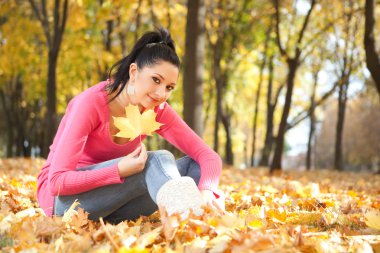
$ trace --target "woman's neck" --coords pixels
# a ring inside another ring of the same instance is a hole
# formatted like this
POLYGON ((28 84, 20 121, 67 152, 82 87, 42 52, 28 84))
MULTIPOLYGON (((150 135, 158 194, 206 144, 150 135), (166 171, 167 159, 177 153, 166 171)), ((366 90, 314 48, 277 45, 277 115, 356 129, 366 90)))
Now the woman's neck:
MULTIPOLYGON (((125 112, 125 107, 130 104, 134 105, 131 103, 131 99, 130 96, 126 91, 124 88, 121 93, 114 99, 115 105, 119 112, 119 110, 125 112)), ((145 111, 145 109, 142 105, 138 104, 139 110, 141 113, 145 111)), ((117 92, 119 91, 114 91, 117 92)))

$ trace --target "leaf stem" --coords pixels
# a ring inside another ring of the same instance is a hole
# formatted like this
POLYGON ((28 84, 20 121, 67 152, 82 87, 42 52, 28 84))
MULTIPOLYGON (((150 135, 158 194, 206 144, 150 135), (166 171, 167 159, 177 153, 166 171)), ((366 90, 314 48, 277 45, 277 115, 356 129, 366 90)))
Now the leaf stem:
POLYGON ((102 217, 99 218, 99 219, 102 226, 108 238, 114 247, 118 250, 120 249, 120 246, 118 246, 111 236, 105 225, 102 217))

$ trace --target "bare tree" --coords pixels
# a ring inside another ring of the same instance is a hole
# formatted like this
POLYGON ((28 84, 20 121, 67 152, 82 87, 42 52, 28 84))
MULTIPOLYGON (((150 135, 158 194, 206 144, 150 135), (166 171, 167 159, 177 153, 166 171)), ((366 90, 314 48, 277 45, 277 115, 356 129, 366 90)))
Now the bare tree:
POLYGON ((272 164, 271 165, 270 172, 272 173, 276 170, 282 170, 282 157, 284 141, 286 130, 288 117, 291 105, 295 76, 300 63, 300 58, 302 51, 301 44, 312 12, 314 8, 316 2, 315 0, 311 0, 311 5, 309 10, 307 13, 302 26, 298 34, 297 39, 295 46, 295 52, 294 56, 290 56, 284 47, 281 38, 280 27, 280 13, 279 0, 274 0, 275 13, 276 17, 276 37, 277 45, 282 56, 286 58, 286 61, 288 66, 287 85, 287 89, 284 107, 278 132, 276 142, 275 151, 272 164))
POLYGON ((267 108, 266 117, 266 130, 265 135, 264 146, 262 150, 262 153, 259 164, 261 166, 269 166, 269 160, 274 140, 273 132, 274 124, 274 113, 277 106, 279 96, 280 96, 281 92, 285 85, 281 84, 277 89, 274 98, 273 93, 274 68, 273 63, 274 59, 273 52, 269 57, 269 64, 268 69, 269 73, 267 93, 267 97, 266 104, 267 108))
POLYGON ((256 165, 254 163, 256 148, 256 142, 257 122, 260 102, 260 97, 262 87, 264 70, 267 62, 268 52, 268 48, 271 35, 272 25, 272 21, 271 23, 267 30, 266 35, 264 47, 264 51, 262 55, 262 61, 260 65, 259 76, 258 87, 256 91, 255 98, 255 105, 253 121, 253 129, 252 146, 251 159, 250 165, 252 166, 256 165))
POLYGON ((346 106, 348 98, 348 90, 352 73, 360 65, 360 60, 356 42, 358 34, 358 29, 359 21, 358 17, 353 17, 354 14, 353 9, 354 4, 353 0, 347 0, 343 3, 345 10, 347 7, 346 15, 343 23, 341 39, 344 39, 343 48, 340 50, 342 46, 336 41, 336 52, 337 64, 339 67, 338 73, 339 77, 338 82, 338 114, 336 128, 334 168, 337 170, 344 170, 343 159, 343 135, 344 125, 346 106), (342 54, 339 53, 343 50, 342 54))
POLYGON ((56 86, 56 74, 57 62, 68 16, 68 0, 63 0, 63 4, 60 0, 54 0, 53 13, 53 18, 49 17, 46 0, 29 0, 35 15, 39 21, 43 29, 46 39, 48 51, 48 64, 47 87, 46 85, 47 93, 47 110, 45 124, 45 131, 46 133, 43 147, 42 148, 42 155, 47 156, 49 146, 53 140, 58 122, 57 121, 56 109, 57 105, 56 86))
POLYGON ((232 150, 232 131, 231 120, 233 113, 233 109, 224 101, 224 97, 227 90, 227 86, 230 76, 230 72, 236 67, 235 63, 231 58, 231 52, 236 49, 239 44, 247 43, 248 40, 252 40, 252 37, 242 36, 252 29, 252 24, 254 20, 250 14, 250 8, 251 0, 245 0, 241 2, 219 0, 216 2, 211 2, 208 13, 218 24, 212 32, 214 32, 213 37, 208 33, 206 33, 210 46, 212 58, 212 74, 215 81, 216 89, 216 97, 215 101, 216 112, 214 126, 214 150, 218 152, 219 146, 219 131, 220 123, 222 123, 226 134, 225 155, 225 162, 232 165, 234 158, 232 150), (227 61, 227 65, 222 63, 227 61))
POLYGON ((309 170, 311 169, 311 161, 312 147, 312 143, 315 131, 315 121, 316 123, 315 114, 315 100, 319 74, 321 69, 319 65, 313 74, 313 77, 314 81, 312 90, 310 98, 310 108, 309 112, 310 118, 310 127, 309 131, 307 148, 306 161, 306 169, 309 170))

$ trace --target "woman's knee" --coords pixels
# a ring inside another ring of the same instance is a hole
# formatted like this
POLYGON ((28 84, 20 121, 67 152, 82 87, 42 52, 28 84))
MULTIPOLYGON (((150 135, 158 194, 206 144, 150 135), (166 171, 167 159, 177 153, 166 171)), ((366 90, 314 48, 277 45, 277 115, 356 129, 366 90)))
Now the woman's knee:
POLYGON ((174 155, 170 152, 166 150, 160 150, 156 151, 152 151, 148 152, 148 159, 145 168, 145 174, 148 178, 152 178, 157 179, 163 177, 167 180, 173 178, 179 177, 180 176, 176 163, 174 155))
POLYGON ((190 157, 188 156, 186 156, 181 158, 176 161, 178 169, 182 177, 183 176, 191 176, 198 185, 198 181, 199 182, 201 174, 200 167, 198 163, 190 157))
POLYGON ((159 150, 155 151, 149 151, 148 154, 148 159, 153 159, 151 158, 159 159, 163 158, 168 159, 168 158, 174 161, 175 161, 175 157, 174 156, 170 151, 166 150, 159 150))
POLYGON ((192 159, 191 159, 187 174, 186 176, 193 178, 193 179, 198 186, 199 180, 200 182, 201 172, 200 167, 198 163, 192 159))

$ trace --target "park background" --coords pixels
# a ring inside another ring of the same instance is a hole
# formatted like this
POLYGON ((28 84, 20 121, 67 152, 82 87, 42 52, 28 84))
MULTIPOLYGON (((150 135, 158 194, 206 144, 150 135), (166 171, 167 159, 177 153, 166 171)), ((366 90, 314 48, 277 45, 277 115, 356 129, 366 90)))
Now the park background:
MULTIPOLYGON (((24 1, 1 1, 0 26, 0 152, 1 157, 27 156, 46 156, 60 120, 70 99, 85 89, 105 79, 111 66, 128 53, 138 37, 158 25, 170 29, 183 63, 178 87, 169 102, 197 133, 215 150, 220 153, 225 163, 242 168, 254 166, 269 166, 273 169, 288 168, 322 168, 378 171, 380 164, 380 124, 379 53, 376 47, 380 43, 379 22, 374 22, 380 11, 376 1, 333 1, 264 1, 256 0, 187 2, 183 1, 136 1, 108 0, 24 1), (371 76, 370 67, 373 75, 377 75, 377 84, 371 76)), ((149 149, 165 148, 174 149, 156 136, 148 140, 149 149)))

